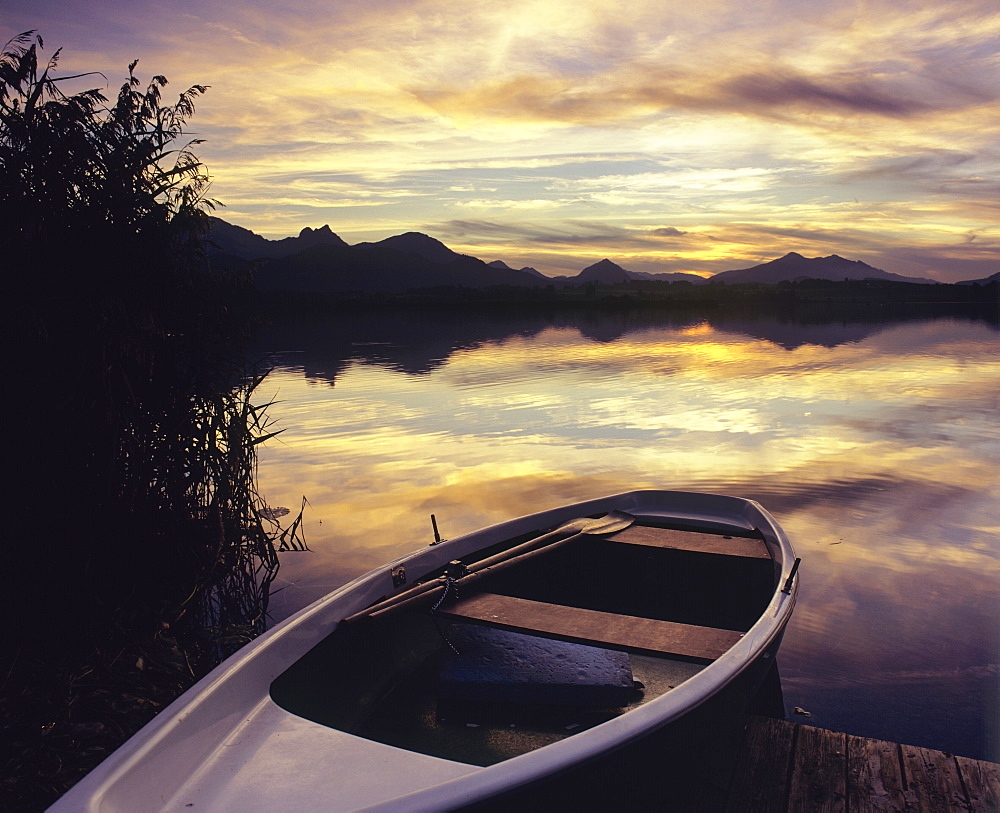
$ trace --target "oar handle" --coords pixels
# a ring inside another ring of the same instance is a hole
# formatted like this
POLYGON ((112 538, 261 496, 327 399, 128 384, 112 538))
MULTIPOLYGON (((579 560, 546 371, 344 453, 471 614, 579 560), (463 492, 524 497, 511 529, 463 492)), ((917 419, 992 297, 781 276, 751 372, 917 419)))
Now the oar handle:
POLYGON ((419 598, 424 594, 438 588, 443 588, 446 582, 446 578, 442 576, 430 581, 416 585, 343 619, 341 623, 351 623, 365 617, 372 616, 381 611, 407 603, 414 598, 419 598))
MULTIPOLYGON (((470 570, 466 575, 451 579, 451 589, 459 591, 486 576, 498 573, 509 566, 522 563, 531 558, 546 553, 584 535, 581 531, 570 536, 506 559, 500 560, 489 566, 480 567, 478 562, 476 570, 470 570)), ((421 603, 427 603, 449 589, 448 579, 444 577, 428 583, 428 590, 415 592, 399 601, 389 600, 359 613, 349 619, 366 616, 373 619, 421 603)), ((532 543, 540 542, 544 537, 540 537, 532 543)))
POLYGON ((578 536, 580 532, 567 531, 560 528, 532 539, 469 565, 468 570, 470 574, 492 567, 499 562, 518 557, 523 553, 558 538, 564 534, 568 534, 572 536, 578 536))
POLYGON ((468 574, 474 574, 491 568, 495 570, 497 565, 509 561, 521 562, 535 553, 543 550, 547 551, 569 540, 585 535, 603 536, 621 531, 635 522, 635 517, 624 512, 615 510, 600 519, 571 521, 541 536, 534 538, 487 558, 474 563, 468 567, 468 574))
MULTIPOLYGON (((365 617, 374 617, 381 614, 386 610, 410 605, 413 600, 433 590, 443 589, 446 583, 446 577, 442 576, 431 581, 415 585, 372 606, 346 617, 341 623, 351 623, 365 617)), ((557 538, 568 531, 559 528, 475 563, 468 567, 467 573, 472 574, 493 566, 512 557, 518 557, 524 552, 557 538)))
POLYGON ((411 595, 399 601, 385 603, 363 611, 345 620, 349 621, 355 618, 365 617, 373 619, 385 614, 396 612, 414 604, 428 602, 446 590, 448 584, 446 579, 443 577, 427 584, 429 589, 411 595))
POLYGON ((489 575, 495 574, 514 564, 520 565, 529 560, 543 554, 547 554, 555 549, 588 534, 584 532, 578 532, 571 535, 542 546, 527 550, 515 556, 497 561, 492 564, 481 566, 478 562, 475 570, 470 569, 469 574, 456 580, 456 585, 460 587, 465 586, 489 575))

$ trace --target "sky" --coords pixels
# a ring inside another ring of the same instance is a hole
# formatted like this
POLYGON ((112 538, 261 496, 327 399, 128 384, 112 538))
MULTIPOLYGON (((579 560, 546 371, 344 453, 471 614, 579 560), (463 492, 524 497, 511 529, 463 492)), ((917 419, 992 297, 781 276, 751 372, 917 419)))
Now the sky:
POLYGON ((164 74, 174 95, 194 84, 209 85, 188 128, 213 180, 210 195, 224 205, 216 214, 273 240, 326 224, 351 244, 409 231, 424 232, 462 253, 554 274, 573 274, 606 256, 631 271, 710 273, 756 265, 794 250, 809 257, 836 254, 892 272, 950 282, 984 277, 1000 271, 1000 11, 995 0, 702 0, 696 3, 658 0, 337 0, 0 0, 0 40, 34 28, 44 39, 43 57, 62 49, 57 75, 99 70, 86 84, 115 93, 135 58, 140 79, 164 74))

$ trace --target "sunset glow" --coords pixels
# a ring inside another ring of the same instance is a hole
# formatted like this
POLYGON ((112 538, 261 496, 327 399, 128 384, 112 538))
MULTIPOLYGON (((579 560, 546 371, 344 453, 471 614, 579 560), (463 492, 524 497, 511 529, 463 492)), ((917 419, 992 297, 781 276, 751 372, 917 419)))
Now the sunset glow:
POLYGON ((948 281, 981 278, 998 271, 998 96, 1000 92, 1000 11, 986 0, 894 0, 737 3, 725 0, 675 6, 645 0, 623 6, 602 0, 514 0, 510 3, 437 0, 295 0, 277 5, 259 0, 179 0, 170 4, 100 0, 39 0, 0 7, 3 40, 33 28, 45 38, 45 57, 62 47, 59 72, 102 71, 89 82, 115 93, 131 60, 139 58, 138 75, 166 74, 175 93, 195 83, 211 85, 192 122, 223 218, 274 239, 326 224, 351 244, 418 229, 465 253, 553 274, 573 273, 606 256, 632 271, 714 272, 753 265, 795 250, 809 257, 839 254, 896 273, 948 281))

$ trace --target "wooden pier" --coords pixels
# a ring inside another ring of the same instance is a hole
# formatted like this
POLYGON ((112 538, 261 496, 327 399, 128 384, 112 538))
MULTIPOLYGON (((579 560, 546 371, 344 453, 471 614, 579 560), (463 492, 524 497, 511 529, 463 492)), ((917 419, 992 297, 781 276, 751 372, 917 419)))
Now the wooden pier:
POLYGON ((870 739, 765 717, 750 717, 729 786, 725 810, 731 813, 780 811, 843 812, 923 811, 948 813, 955 811, 1000 811, 1000 765, 923 748, 870 739))
POLYGON ((909 813, 1000 813, 1000 765, 922 748, 860 737, 764 716, 751 716, 732 721, 727 731, 703 747, 691 750, 651 746, 623 752, 554 780, 463 809, 463 813, 561 813, 580 810, 598 810, 604 813, 909 813))

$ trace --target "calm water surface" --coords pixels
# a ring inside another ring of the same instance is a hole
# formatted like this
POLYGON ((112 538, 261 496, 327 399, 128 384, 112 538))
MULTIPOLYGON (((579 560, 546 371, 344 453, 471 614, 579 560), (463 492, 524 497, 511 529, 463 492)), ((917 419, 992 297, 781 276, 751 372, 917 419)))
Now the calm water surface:
POLYGON ((432 512, 446 537, 555 505, 643 487, 719 492, 757 499, 777 517, 802 557, 800 598, 778 660, 786 705, 792 718, 829 728, 999 761, 1000 591, 1000 336, 994 323, 962 318, 926 318, 895 322, 843 321, 814 324, 719 317, 674 319, 499 317, 392 314, 373 319, 340 316, 271 329, 259 339, 278 365, 258 393, 277 399, 271 414, 285 432, 261 452, 261 487, 270 504, 295 509, 305 495, 309 553, 285 554, 271 611, 279 620, 353 577, 430 541, 432 512))

